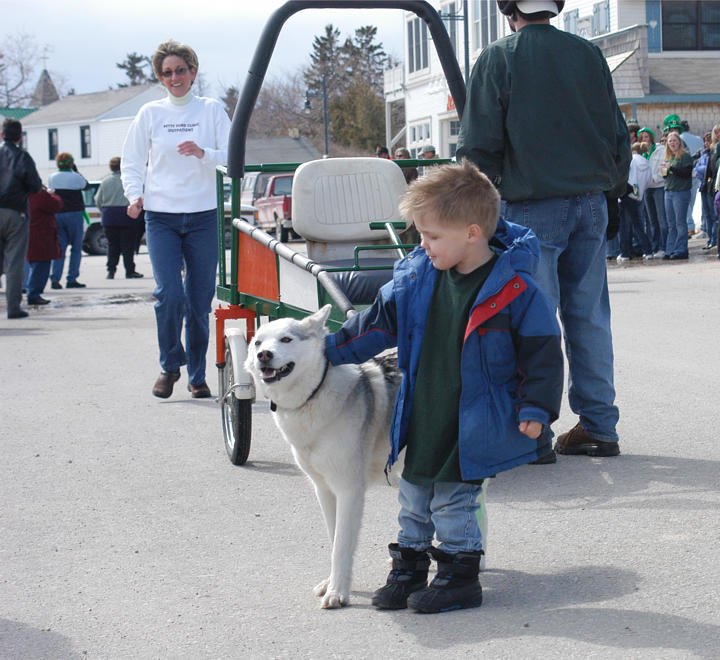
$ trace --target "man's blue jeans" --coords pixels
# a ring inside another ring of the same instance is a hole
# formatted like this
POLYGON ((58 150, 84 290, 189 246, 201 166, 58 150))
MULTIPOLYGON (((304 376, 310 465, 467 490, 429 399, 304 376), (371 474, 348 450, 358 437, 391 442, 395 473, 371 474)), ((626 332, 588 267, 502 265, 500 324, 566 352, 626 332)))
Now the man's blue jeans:
POLYGON ((198 385, 205 381, 206 354, 209 341, 209 316, 215 291, 218 247, 216 209, 201 212, 181 214, 146 211, 146 241, 156 283, 154 295, 157 300, 155 307, 161 368, 167 372, 176 372, 187 363, 190 384, 198 385), (182 341, 183 318, 185 322, 185 350, 182 341), (184 282, 182 276, 183 264, 186 272, 184 282))
POLYGON ((652 230, 647 234, 651 239, 653 252, 665 251, 667 240, 667 223, 665 211, 664 196, 664 187, 656 187, 654 188, 647 188, 645 196, 645 206, 649 224, 652 230))
POLYGON ((60 212, 55 215, 58 229, 58 234, 62 257, 52 261, 51 280, 58 283, 61 279, 64 267, 66 251, 69 244, 71 249, 66 281, 73 282, 77 280, 82 256, 82 249, 84 226, 82 211, 60 212))
POLYGON ((398 517, 400 528, 397 541, 400 546, 422 551, 430 546, 435 535, 440 543, 438 549, 449 554, 456 554, 460 552, 475 552, 483 549, 483 539, 477 513, 484 503, 480 496, 482 492, 482 485, 463 483, 438 482, 427 486, 418 486, 400 478, 398 499, 401 507, 398 517))
POLYGON ((666 255, 681 256, 688 256, 688 231, 686 219, 686 215, 691 193, 690 189, 681 191, 665 191, 665 208, 668 225, 668 230, 666 250, 666 255))
POLYGON ((606 233, 608 218, 604 194, 598 192, 569 197, 507 203, 505 219, 532 228, 541 243, 540 261, 534 277, 555 309, 559 309, 565 340, 566 353, 569 364, 569 401, 571 409, 578 415, 584 428, 595 438, 610 442, 618 441, 616 429, 619 413, 614 403, 615 397, 610 309, 606 267, 606 233))

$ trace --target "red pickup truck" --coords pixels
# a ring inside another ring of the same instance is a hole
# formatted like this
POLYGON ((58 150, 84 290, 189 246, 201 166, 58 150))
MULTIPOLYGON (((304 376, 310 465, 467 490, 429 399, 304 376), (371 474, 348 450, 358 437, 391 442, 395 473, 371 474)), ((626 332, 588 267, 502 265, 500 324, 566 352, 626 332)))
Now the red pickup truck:
POLYGON ((257 224, 266 231, 275 232, 277 238, 282 242, 287 242, 292 228, 292 190, 293 174, 283 174, 273 176, 269 179, 264 195, 256 199, 254 204, 258 212, 258 219, 257 224))

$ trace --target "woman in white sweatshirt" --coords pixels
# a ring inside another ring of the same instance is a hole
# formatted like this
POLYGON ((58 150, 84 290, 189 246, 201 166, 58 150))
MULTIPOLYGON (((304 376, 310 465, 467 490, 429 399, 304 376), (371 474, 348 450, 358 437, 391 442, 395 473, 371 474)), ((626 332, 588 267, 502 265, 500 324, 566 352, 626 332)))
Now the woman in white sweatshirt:
POLYGON ((147 245, 157 286, 154 292, 161 372, 153 387, 153 394, 164 399, 172 394, 174 383, 180 378, 180 367, 187 364, 189 381, 188 389, 196 399, 212 396, 205 379, 205 357, 209 340, 209 314, 214 293, 217 263, 217 241, 215 176, 216 166, 226 164, 230 120, 222 105, 213 99, 194 96, 191 89, 198 70, 197 56, 189 46, 171 40, 160 44, 152 58, 154 73, 168 91, 166 99, 147 103, 140 110, 130 127, 123 147, 121 176, 125 194, 129 201, 128 215, 135 217, 145 209, 147 245), (183 318, 185 322, 185 348, 182 342, 183 318), (183 263, 186 270, 184 283, 182 277, 183 263))

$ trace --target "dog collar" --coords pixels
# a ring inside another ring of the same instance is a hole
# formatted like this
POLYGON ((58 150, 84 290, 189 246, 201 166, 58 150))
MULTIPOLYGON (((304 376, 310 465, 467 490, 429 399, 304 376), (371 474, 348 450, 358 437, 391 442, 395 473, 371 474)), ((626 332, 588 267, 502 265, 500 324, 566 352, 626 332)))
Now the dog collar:
MULTIPOLYGON (((316 394, 324 382, 328 372, 329 364, 329 360, 326 359, 324 371, 321 380, 313 391, 303 404, 302 404, 295 409, 300 408, 307 404, 316 394)), ((270 409, 273 413, 276 411, 278 407, 276 403, 271 400, 270 403, 270 409)))

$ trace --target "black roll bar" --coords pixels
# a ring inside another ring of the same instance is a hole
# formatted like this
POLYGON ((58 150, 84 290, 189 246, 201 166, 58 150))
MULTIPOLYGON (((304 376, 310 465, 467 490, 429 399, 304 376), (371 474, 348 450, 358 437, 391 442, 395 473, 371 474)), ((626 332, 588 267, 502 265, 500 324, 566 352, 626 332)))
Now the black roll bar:
POLYGON ((427 24, 438 55, 459 117, 462 117, 466 95, 465 84, 445 27, 436 9, 424 0, 289 0, 272 14, 265 26, 257 46, 233 117, 229 140, 227 173, 232 178, 244 177, 246 142, 248 125, 271 59, 280 30, 289 17, 302 10, 312 8, 362 9, 366 8, 387 9, 398 9, 413 12, 427 24))

